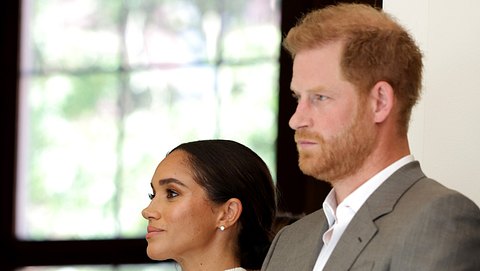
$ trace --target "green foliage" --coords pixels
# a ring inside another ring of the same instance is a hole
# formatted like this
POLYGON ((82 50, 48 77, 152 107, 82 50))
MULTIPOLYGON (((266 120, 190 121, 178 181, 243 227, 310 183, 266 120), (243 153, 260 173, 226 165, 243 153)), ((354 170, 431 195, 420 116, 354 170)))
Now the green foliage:
POLYGON ((101 74, 97 74, 84 76, 71 76, 70 78, 72 89, 67 96, 63 105, 62 106, 62 112, 64 117, 68 119, 74 119, 82 116, 96 113, 97 109, 102 106, 102 101, 109 103, 111 103, 115 101, 118 94, 114 84, 115 82, 111 75, 99 73, 101 74))

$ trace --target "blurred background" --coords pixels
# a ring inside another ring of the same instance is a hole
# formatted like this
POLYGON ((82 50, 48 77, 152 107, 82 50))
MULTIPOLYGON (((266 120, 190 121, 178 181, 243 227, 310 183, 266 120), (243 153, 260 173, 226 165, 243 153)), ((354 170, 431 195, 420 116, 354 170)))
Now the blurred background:
POLYGON ((278 80, 278 60, 280 47, 279 4, 275 1, 246 1, 154 0, 130 1, 108 0, 25 0, 22 4, 19 104, 19 150, 17 177, 16 234, 20 239, 45 240, 139 237, 145 232, 145 222, 138 212, 148 204, 149 182, 156 166, 168 151, 182 142, 212 138, 226 138, 239 141, 256 150, 275 173, 274 155, 275 151, 278 80))

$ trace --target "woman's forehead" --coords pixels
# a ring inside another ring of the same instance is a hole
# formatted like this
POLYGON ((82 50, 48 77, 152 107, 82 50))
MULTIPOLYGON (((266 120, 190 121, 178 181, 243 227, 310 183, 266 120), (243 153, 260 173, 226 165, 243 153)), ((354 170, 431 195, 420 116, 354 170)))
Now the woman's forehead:
POLYGON ((159 164, 156 169, 153 177, 152 182, 154 184, 160 180, 165 179, 171 179, 186 180, 193 179, 193 174, 192 169, 188 161, 188 154, 183 151, 174 151, 166 156, 159 164))

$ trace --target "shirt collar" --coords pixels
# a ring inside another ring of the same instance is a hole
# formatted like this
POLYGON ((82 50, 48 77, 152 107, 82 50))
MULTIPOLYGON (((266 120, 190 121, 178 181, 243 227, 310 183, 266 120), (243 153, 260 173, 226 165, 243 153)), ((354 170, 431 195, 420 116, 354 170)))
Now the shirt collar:
POLYGON ((330 226, 335 222, 336 218, 336 213, 337 207, 342 206, 347 207, 351 209, 356 213, 372 193, 389 177, 396 171, 403 166, 415 160, 414 159, 413 155, 407 155, 398 160, 379 172, 360 186, 349 195, 337 206, 336 198, 334 189, 331 190, 325 199, 323 203, 323 209, 326 216, 328 222, 330 226))

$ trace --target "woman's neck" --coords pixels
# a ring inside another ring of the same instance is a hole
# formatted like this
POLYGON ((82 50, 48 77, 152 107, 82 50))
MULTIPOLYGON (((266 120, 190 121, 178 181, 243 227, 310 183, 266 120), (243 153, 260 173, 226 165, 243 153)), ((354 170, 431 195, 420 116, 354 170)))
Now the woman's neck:
POLYGON ((235 268, 240 266, 240 262, 234 254, 234 252, 228 249, 223 250, 219 250, 207 252, 203 251, 202 252, 191 255, 191 257, 185 257, 180 260, 177 260, 177 262, 181 267, 183 271, 222 271, 235 268))
POLYGON ((240 269, 240 265, 238 262, 234 261, 227 261, 221 260, 219 261, 211 261, 195 262, 191 262, 193 261, 179 263, 182 269, 182 271, 223 271, 227 270, 232 271, 239 271, 244 269, 240 269))
POLYGON ((230 227, 229 230, 218 232, 211 238, 209 242, 202 247, 198 247, 194 250, 190 250, 179 259, 175 259, 182 268, 182 271, 223 271, 235 268, 240 266, 240 260, 237 256, 237 241, 235 237, 237 233, 236 229, 230 227))

